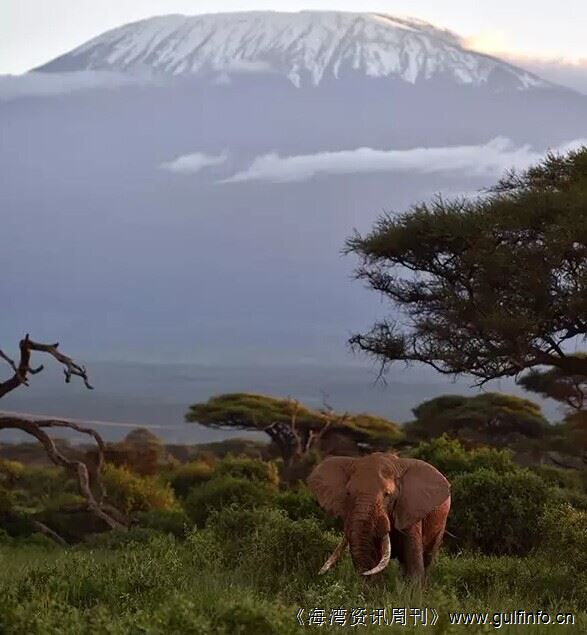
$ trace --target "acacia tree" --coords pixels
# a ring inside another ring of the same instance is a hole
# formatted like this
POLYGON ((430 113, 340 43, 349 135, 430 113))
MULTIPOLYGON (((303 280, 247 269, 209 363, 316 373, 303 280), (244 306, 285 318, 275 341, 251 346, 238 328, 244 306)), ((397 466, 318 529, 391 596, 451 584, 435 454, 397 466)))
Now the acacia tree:
POLYGON ((428 439, 446 434, 468 443, 478 443, 509 446, 513 443, 529 439, 540 439, 548 433, 550 426, 542 414, 540 406, 528 400, 513 395, 498 393, 485 393, 470 397, 461 395, 444 395, 424 402, 412 410, 416 419, 404 426, 407 435, 416 439, 428 439))
POLYGON ((565 375, 557 367, 545 371, 533 369, 518 382, 527 390, 555 400, 564 405, 566 410, 563 424, 559 428, 562 433, 563 445, 568 452, 582 454, 587 463, 587 375, 565 375))
POLYGON ((207 402, 191 405, 185 419, 212 428, 262 432, 268 435, 277 448, 287 468, 303 460, 313 450, 318 448, 321 440, 328 434, 335 433, 359 443, 387 446, 397 440, 401 435, 397 426, 392 422, 377 416, 362 414, 339 414, 327 405, 321 410, 310 409, 295 400, 247 393, 232 393, 212 397, 207 402))
POLYGON ((397 216, 383 216, 369 235, 356 234, 347 241, 346 250, 361 257, 356 276, 391 302, 397 314, 376 323, 369 332, 352 336, 351 345, 378 358, 384 366, 393 361, 421 362, 449 375, 471 374, 479 384, 539 367, 555 368, 560 375, 587 377, 587 357, 573 351, 587 336, 587 148, 562 156, 550 154, 542 163, 522 173, 511 172, 478 199, 445 200, 440 197, 397 216))
POLYGON ((533 369, 518 381, 526 390, 537 393, 544 397, 552 398, 562 403, 568 408, 570 413, 577 413, 587 411, 587 375, 563 374, 559 368, 553 368, 546 371, 533 369))
MULTIPOLYGON (((43 446, 48 456, 53 463, 70 471, 77 479, 80 491, 86 501, 87 509, 98 517, 110 528, 120 528, 124 526, 120 512, 102 502, 105 494, 100 475, 104 459, 104 441, 96 431, 73 422, 55 419, 35 420, 14 415, 0 415, 0 430, 12 429, 24 432, 36 438, 43 446), (46 431, 49 428, 67 428, 91 436, 97 444, 96 464, 91 479, 87 466, 84 462, 67 458, 58 448, 46 431)), ((0 382, 0 398, 19 387, 29 385, 29 376, 38 374, 45 368, 41 365, 35 368, 31 366, 31 355, 34 351, 46 353, 63 365, 66 384, 75 376, 80 377, 87 389, 93 389, 89 382, 86 369, 58 350, 59 344, 46 344, 35 342, 27 334, 19 343, 19 358, 17 363, 0 349, 0 357, 11 367, 13 374, 7 380, 0 382)), ((62 539, 49 528, 38 521, 33 521, 38 530, 50 536, 58 542, 63 543, 62 539)))

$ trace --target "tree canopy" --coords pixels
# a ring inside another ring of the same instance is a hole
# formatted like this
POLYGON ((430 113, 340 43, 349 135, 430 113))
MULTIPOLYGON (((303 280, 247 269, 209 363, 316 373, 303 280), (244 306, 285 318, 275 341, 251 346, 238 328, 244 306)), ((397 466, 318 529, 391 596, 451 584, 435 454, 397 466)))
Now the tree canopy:
POLYGON ((540 406, 529 400, 512 395, 497 393, 486 393, 472 397, 457 395, 445 395, 424 402, 414 409, 415 420, 405 426, 406 433, 410 436, 427 439, 445 434, 465 441, 489 443, 495 445, 506 445, 521 439, 541 438, 550 431, 550 426, 542 414, 540 406))
POLYGON ((587 376, 587 357, 571 351, 577 343, 584 342, 587 335, 587 148, 562 156, 550 154, 542 163, 522 173, 510 172, 494 187, 475 199, 445 200, 441 198, 415 206, 401 215, 382 217, 368 236, 356 234, 347 241, 347 251, 361 257, 356 276, 388 299, 399 313, 377 322, 367 333, 353 335, 351 345, 377 357, 384 365, 392 361, 421 362, 447 374, 471 374, 481 383, 497 378, 514 375, 539 366, 559 369, 560 374, 587 376))
POLYGON ((212 397, 207 402, 191 405, 186 415, 186 420, 213 428, 258 431, 266 433, 279 448, 285 461, 290 461, 299 457, 314 447, 316 442, 327 433, 337 433, 352 439, 358 443, 379 446, 389 446, 401 437, 401 431, 396 424, 384 418, 368 414, 340 414, 326 408, 321 410, 308 408, 296 400, 249 393, 231 393, 212 397))
POLYGON ((565 374, 558 368, 552 368, 546 371, 533 369, 527 374, 519 379, 518 383, 527 390, 539 394, 544 397, 552 398, 564 404, 570 409, 570 413, 583 411, 587 410, 587 375, 565 374))

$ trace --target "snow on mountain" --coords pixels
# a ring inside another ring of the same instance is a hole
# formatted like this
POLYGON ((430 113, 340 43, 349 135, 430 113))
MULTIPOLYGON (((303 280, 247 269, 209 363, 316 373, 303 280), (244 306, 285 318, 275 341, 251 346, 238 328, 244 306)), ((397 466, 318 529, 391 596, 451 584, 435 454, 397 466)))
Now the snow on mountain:
POLYGON ((296 86, 308 83, 318 86, 325 77, 338 77, 346 71, 355 71, 370 77, 396 77, 412 84, 437 77, 447 77, 462 85, 485 85, 496 78, 510 87, 521 89, 548 86, 546 82, 523 70, 492 57, 467 50, 455 34, 420 21, 372 13, 319 12, 303 11, 296 13, 252 12, 189 16, 171 15, 151 18, 128 24, 104 33, 38 69, 44 71, 99 70, 130 72, 152 71, 168 75, 216 74, 219 80, 228 81, 231 73, 266 72, 283 74, 296 86))

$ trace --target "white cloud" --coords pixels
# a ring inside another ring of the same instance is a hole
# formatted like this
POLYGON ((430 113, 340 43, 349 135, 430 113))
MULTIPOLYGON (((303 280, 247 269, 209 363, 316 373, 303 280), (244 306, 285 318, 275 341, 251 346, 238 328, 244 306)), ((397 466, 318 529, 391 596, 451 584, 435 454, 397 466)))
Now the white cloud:
MULTIPOLYGON (((474 176, 498 176, 511 167, 523 169, 539 161, 544 153, 533 150, 529 145, 516 147, 509 139, 498 137, 485 144, 479 145, 418 148, 403 150, 380 150, 364 147, 351 150, 282 157, 275 152, 257 157, 248 168, 220 182, 231 183, 254 181, 287 182, 304 181, 320 175, 332 175, 383 172, 456 173, 474 176)), ((579 139, 552 150, 564 152, 587 144, 587 139, 579 139)))
POLYGON ((228 158, 226 153, 219 155, 208 155, 204 153, 192 153, 194 154, 183 155, 169 162, 164 163, 159 166, 162 169, 173 172, 187 174, 196 173, 206 168, 223 164, 228 158))
POLYGON ((102 71, 75 71, 61 73, 31 72, 21 75, 8 75, 0 76, 0 101, 8 101, 14 99, 26 97, 43 97, 100 88, 118 88, 126 85, 152 83, 157 83, 152 76, 125 75, 117 73, 102 71))
POLYGON ((583 93, 587 95, 587 58, 580 59, 548 58, 543 58, 517 55, 519 56, 504 54, 502 57, 513 63, 530 71, 549 81, 562 85, 583 93))

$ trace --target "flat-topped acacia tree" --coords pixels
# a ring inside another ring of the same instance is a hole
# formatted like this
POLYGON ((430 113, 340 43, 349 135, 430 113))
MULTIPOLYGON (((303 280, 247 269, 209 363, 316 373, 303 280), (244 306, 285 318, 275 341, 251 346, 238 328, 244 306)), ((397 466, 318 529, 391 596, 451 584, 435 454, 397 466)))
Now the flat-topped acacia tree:
MULTIPOLYGON (((105 493, 100 476, 104 458, 104 441, 96 431, 73 422, 56 419, 32 419, 14 415, 4 415, 0 413, 0 430, 12 429, 24 432, 36 438, 43 446, 48 456, 53 463, 70 471, 77 479, 80 491, 86 501, 87 509, 98 517, 110 528, 124 528, 120 512, 102 503, 105 493), (70 459, 61 452, 45 430, 49 428, 67 428, 91 436, 96 443, 97 449, 96 465, 93 471, 91 480, 87 465, 81 461, 70 459)), ((91 389, 86 369, 59 351, 59 344, 45 344, 32 341, 28 334, 19 342, 19 357, 17 362, 0 349, 0 356, 12 369, 12 375, 0 383, 0 398, 21 386, 28 386, 30 376, 38 374, 43 370, 44 366, 32 367, 31 362, 32 352, 42 352, 52 357, 63 365, 66 384, 78 376, 87 388, 91 389)), ((34 521, 36 528, 59 542, 64 542, 56 533, 40 522, 34 521)))
POLYGON ((479 384, 538 368, 555 369, 559 376, 574 377, 574 384, 587 376, 587 356, 580 354, 587 335, 587 147, 563 156, 550 154, 540 164, 521 173, 509 172, 497 185, 475 199, 443 200, 417 205, 404 214, 383 216, 369 235, 356 234, 347 241, 346 251, 361 257, 356 276, 390 302, 395 314, 375 323, 369 332, 353 335, 350 344, 382 361, 383 367, 394 361, 420 362, 448 375, 472 374, 479 384))
POLYGON ((396 424, 384 418, 366 414, 340 414, 327 407, 321 410, 311 409, 293 399, 246 393, 232 393, 212 397, 207 402, 191 405, 185 419, 215 429, 255 431, 267 434, 279 451, 286 468, 301 460, 312 450, 316 449, 321 441, 329 434, 336 434, 353 441, 359 446, 364 445, 371 448, 380 447, 388 447, 401 438, 402 434, 396 424))

